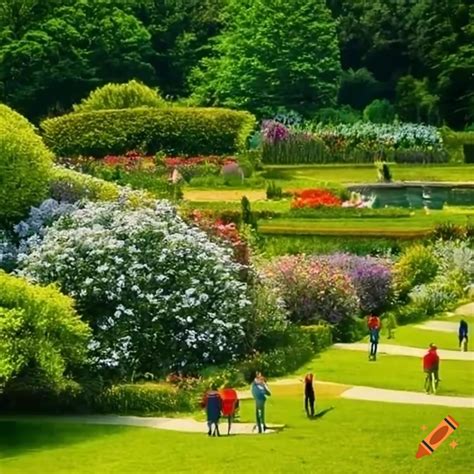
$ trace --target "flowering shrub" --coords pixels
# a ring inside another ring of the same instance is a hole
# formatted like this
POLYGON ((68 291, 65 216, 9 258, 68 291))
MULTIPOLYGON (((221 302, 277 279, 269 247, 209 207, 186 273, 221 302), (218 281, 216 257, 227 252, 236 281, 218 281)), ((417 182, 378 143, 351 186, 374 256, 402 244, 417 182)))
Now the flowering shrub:
POLYGON ((264 161, 270 163, 319 163, 342 162, 354 163, 361 162, 372 162, 378 158, 385 157, 391 161, 408 162, 438 162, 447 160, 447 156, 440 131, 436 127, 410 123, 376 124, 368 122, 358 122, 351 124, 328 125, 319 123, 312 125, 287 127, 275 121, 264 121, 261 129, 264 161))
POLYGON ((95 334, 91 349, 101 365, 120 369, 125 374, 150 372, 154 373, 175 368, 190 370, 204 364, 225 362, 238 355, 241 350, 244 335, 243 326, 248 309, 247 286, 237 278, 241 267, 231 260, 231 251, 210 241, 203 231, 186 225, 167 202, 157 202, 155 208, 131 209, 127 202, 123 201, 108 203, 91 203, 54 223, 43 240, 22 261, 24 274, 42 283, 57 282, 63 291, 76 299, 79 312, 91 322, 95 334))
POLYGON ((342 204, 342 200, 330 191, 325 189, 309 189, 300 192, 296 192, 293 200, 291 204, 292 209, 305 208, 314 208, 326 206, 339 206, 342 204))
POLYGON ((326 262, 329 266, 337 268, 347 274, 351 280, 360 302, 360 309, 366 314, 372 312, 380 312, 389 305, 391 296, 391 285, 392 281, 391 268, 389 261, 373 257, 362 257, 345 253, 339 253, 328 256, 319 257, 319 260, 326 262))
POLYGON ((349 276, 336 267, 323 260, 299 255, 297 256, 287 256, 276 260, 266 268, 267 275, 279 289, 282 297, 289 312, 292 321, 303 324, 312 324, 321 321, 326 321, 332 324, 343 324, 348 319, 359 313, 359 298, 349 276))
POLYGON ((238 227, 235 222, 227 222, 221 219, 213 219, 212 214, 196 210, 194 210, 189 216, 192 222, 196 224, 200 229, 206 232, 209 236, 214 237, 230 246, 233 251, 233 257, 235 261, 243 265, 248 265, 250 261, 250 251, 248 243, 240 234, 238 227))

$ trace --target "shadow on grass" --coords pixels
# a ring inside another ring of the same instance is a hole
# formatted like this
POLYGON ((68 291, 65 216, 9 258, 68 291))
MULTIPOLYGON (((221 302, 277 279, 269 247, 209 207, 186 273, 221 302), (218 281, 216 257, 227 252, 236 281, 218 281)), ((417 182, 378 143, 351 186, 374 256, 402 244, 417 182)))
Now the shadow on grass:
POLYGON ((309 418, 311 420, 316 420, 321 418, 327 414, 329 412, 335 409, 333 408, 335 407, 330 407, 326 409, 321 411, 320 412, 315 414, 314 416, 309 418))
POLYGON ((39 418, 35 420, 24 418, 12 419, 0 418, 0 459, 4 459, 35 451, 40 451, 58 448, 66 445, 90 441, 97 438, 118 433, 124 428, 117 426, 107 426, 65 423, 61 422, 56 422, 39 418))

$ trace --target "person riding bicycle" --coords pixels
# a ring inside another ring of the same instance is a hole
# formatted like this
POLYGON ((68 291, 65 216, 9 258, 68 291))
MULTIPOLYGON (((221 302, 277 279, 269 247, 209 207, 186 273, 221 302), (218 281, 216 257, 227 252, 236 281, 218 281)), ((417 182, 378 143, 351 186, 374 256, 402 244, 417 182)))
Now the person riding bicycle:
POLYGON ((462 319, 461 319, 459 327, 458 335, 459 337, 459 344, 460 348, 467 351, 468 335, 468 325, 466 321, 462 319), (464 339, 466 340, 465 345, 465 347, 461 347, 464 339))
POLYGON ((434 376, 436 387, 439 381, 439 363, 440 359, 437 353, 437 346, 431 343, 428 350, 427 354, 423 358, 423 369, 426 374, 431 377, 432 373, 434 376))
POLYGON ((367 324, 369 332, 370 342, 370 351, 369 360, 376 360, 377 348, 379 339, 379 335, 381 327, 381 322, 378 316, 372 314, 368 318, 367 324))

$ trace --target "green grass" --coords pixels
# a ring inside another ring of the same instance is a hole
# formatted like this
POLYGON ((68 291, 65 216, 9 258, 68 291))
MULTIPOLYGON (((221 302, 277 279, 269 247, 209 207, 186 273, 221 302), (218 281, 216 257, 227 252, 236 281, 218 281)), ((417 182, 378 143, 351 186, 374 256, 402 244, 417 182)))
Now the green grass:
MULTIPOLYGON (((424 377, 420 358, 412 357, 392 356, 380 354, 376 363, 368 361, 368 357, 366 352, 335 349, 331 349, 320 354, 302 368, 298 373, 313 372, 317 379, 354 385, 373 386, 371 387, 422 392, 424 377)), ((442 361, 440 367, 440 377, 442 381, 439 387, 438 395, 469 396, 474 396, 474 363, 467 361, 442 361)))
MULTIPOLYGON (((226 472, 236 474, 330 473, 339 474, 379 473, 389 474, 404 473, 431 474, 435 472, 462 474, 472 471, 474 459, 474 410, 438 407, 388 404, 337 399, 318 396, 318 411, 335 407, 320 419, 308 421, 302 410, 300 387, 289 390, 275 387, 273 395, 267 406, 267 418, 269 422, 287 424, 286 430, 274 435, 209 438, 203 434, 189 434, 141 428, 17 421, 0 423, 0 473, 5 474, 60 474, 184 473, 205 474, 226 472), (415 454, 418 445, 428 432, 421 429, 424 424, 431 430, 449 413, 461 426, 431 457, 415 460, 415 454), (453 438, 460 444, 454 451, 448 444, 453 438)), ((242 411, 249 420, 252 416, 253 407, 251 402, 244 402, 242 411)))
POLYGON ((459 350, 457 332, 447 333, 449 332, 434 331, 421 329, 411 326, 400 326, 395 329, 395 339, 387 339, 386 335, 382 334, 383 338, 380 343, 387 344, 402 345, 421 348, 427 348, 431 342, 435 343, 439 349, 450 350, 459 350))
POLYGON ((448 221, 457 224, 466 224, 474 218, 474 210, 468 210, 464 208, 450 208, 442 211, 432 211, 428 214, 420 210, 414 211, 413 216, 396 218, 368 218, 320 219, 291 219, 285 218, 269 220, 261 220, 258 225, 262 233, 271 234, 322 235, 327 234, 396 236, 400 237, 407 236, 420 237, 432 230, 437 224, 448 221))
MULTIPOLYGON (((278 166, 265 166, 266 176, 274 180, 276 184, 286 189, 298 189, 314 187, 318 183, 326 181, 344 184, 366 182, 375 182, 377 178, 377 172, 374 165, 302 165, 292 166, 284 165, 278 166)), ((410 165, 392 164, 390 167, 394 181, 446 181, 461 182, 468 181, 474 174, 474 165, 410 165)))

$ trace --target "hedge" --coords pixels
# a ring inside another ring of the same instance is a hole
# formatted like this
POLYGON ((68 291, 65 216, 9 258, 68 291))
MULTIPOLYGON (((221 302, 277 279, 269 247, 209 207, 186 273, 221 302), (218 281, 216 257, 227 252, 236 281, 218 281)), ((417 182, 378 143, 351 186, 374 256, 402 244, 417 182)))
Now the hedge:
POLYGON ((166 108, 142 108, 115 110, 102 110, 70 114, 46 120, 41 123, 45 141, 58 156, 77 156, 82 155, 100 157, 110 154, 122 154, 132 150, 139 150, 148 154, 154 154, 161 151, 171 155, 222 155, 234 153, 245 146, 246 142, 256 123, 254 116, 247 112, 226 109, 170 107, 166 108))
POLYGON ((20 220, 27 212, 31 206, 40 203, 47 195, 49 174, 52 164, 53 155, 45 146, 40 136, 36 134, 34 127, 23 117, 8 107, 0 104, 0 204, 0 223, 7 224, 20 220))
POLYGON ((53 168, 50 181, 50 197, 59 201, 74 202, 84 199, 95 201, 111 201, 117 199, 120 193, 120 187, 113 183, 85 174, 58 166, 53 168))

